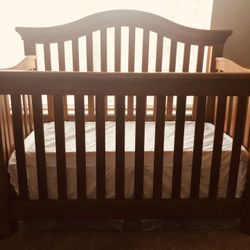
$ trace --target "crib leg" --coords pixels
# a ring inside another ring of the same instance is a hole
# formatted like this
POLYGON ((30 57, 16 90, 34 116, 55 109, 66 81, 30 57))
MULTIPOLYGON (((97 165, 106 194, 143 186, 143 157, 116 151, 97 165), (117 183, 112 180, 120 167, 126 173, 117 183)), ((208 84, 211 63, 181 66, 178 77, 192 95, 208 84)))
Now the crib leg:
POLYGON ((18 227, 18 223, 10 218, 10 216, 8 208, 5 204, 0 204, 0 239, 3 238, 4 238, 11 236, 16 230, 17 232, 18 227))
POLYGON ((241 218, 240 227, 240 231, 243 233, 250 235, 250 210, 247 215, 248 216, 245 216, 241 218))

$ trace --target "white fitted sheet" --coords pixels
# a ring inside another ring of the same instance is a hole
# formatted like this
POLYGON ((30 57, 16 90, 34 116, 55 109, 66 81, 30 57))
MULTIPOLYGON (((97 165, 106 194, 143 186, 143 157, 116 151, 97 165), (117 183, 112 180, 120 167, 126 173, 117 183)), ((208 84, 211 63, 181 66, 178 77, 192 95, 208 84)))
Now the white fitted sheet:
MULTIPOLYGON (((95 180, 96 174, 96 135, 95 122, 85 122, 86 138, 86 152, 87 198, 95 198, 96 194, 96 184, 95 180)), ((57 181, 56 160, 55 145, 54 122, 50 123, 44 123, 45 145, 49 199, 57 199, 57 181)), ((65 122, 65 137, 67 172, 67 188, 68 198, 72 199, 76 199, 76 169, 75 122, 65 122)), ((135 133, 135 122, 131 121, 125 122, 125 194, 126 198, 133 198, 134 186, 134 167, 135 133)), ((163 174, 163 190, 162 194, 165 199, 171 197, 174 141, 175 122, 165 122, 164 151, 163 174)), ((181 198, 188 198, 190 194, 190 190, 195 122, 186 122, 185 127, 183 153, 183 165, 181 187, 181 198)), ((154 148, 155 122, 145 122, 145 129, 144 180, 144 198, 152 198, 154 148)), ((115 194, 115 122, 106 122, 106 198, 114 198, 115 194)), ((214 125, 209 123, 205 123, 201 174, 199 197, 203 198, 208 196, 209 181, 214 134, 214 125)), ((37 177, 34 132, 32 132, 25 140, 26 161, 28 180, 29 197, 32 199, 38 199, 37 177)), ((228 135, 224 134, 223 141, 218 197, 226 197, 227 184, 232 145, 232 140, 228 135)), ((248 159, 248 152, 242 147, 236 194, 237 198, 241 197, 244 190, 248 159)), ((10 180, 18 193, 18 184, 15 153, 14 151, 9 161, 8 170, 10 174, 10 180)))

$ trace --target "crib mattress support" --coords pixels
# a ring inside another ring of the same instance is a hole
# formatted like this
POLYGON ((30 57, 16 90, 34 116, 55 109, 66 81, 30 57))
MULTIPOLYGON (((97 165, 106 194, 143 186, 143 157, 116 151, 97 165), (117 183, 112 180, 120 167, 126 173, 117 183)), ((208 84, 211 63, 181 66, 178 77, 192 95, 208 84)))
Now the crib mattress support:
POLYGON ((210 200, 206 199, 202 200, 190 200, 186 199, 178 200, 165 199, 163 200, 66 200, 62 201, 58 200, 42 201, 28 200, 30 201, 13 201, 10 203, 12 218, 16 220, 58 220, 62 219, 66 220, 81 219, 135 219, 178 218, 238 218, 242 217, 243 211, 243 199, 222 200, 224 199, 210 200))

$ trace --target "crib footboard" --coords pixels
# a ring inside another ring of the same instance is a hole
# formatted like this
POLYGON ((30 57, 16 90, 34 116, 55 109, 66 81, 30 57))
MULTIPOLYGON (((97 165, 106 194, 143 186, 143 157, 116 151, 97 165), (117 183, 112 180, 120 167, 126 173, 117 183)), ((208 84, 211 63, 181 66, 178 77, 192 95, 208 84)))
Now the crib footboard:
POLYGON ((242 231, 249 232, 250 191, 249 186, 250 180, 248 168, 249 154, 243 146, 247 117, 248 100, 250 93, 249 83, 250 74, 184 73, 93 73, 59 72, 0 72, 0 96, 10 95, 17 176, 18 184, 15 188, 19 198, 13 198, 9 192, 10 181, 8 175, 4 124, 1 116, 0 185, 0 206, 5 208, 1 214, 1 221, 10 225, 11 221, 25 220, 72 219, 128 219, 153 218, 242 218, 242 231), (31 176, 31 163, 27 160, 32 157, 30 143, 24 142, 25 134, 23 119, 22 95, 31 95, 33 112, 32 122, 34 126, 34 146, 36 185, 36 199, 31 194, 32 185, 31 176), (54 119, 55 159, 51 160, 46 153, 46 136, 42 95, 53 96, 54 119), (72 128, 67 130, 64 114, 63 98, 67 95, 72 95, 74 99, 74 128, 75 152, 69 151, 66 141, 67 133, 72 133, 72 128), (228 148, 224 145, 227 102, 228 96, 237 96, 237 104, 233 139, 227 138, 228 148), (185 133, 186 128, 187 100, 188 95, 196 97, 195 109, 196 115, 193 127, 192 157, 185 143, 190 134, 185 133), (108 136, 104 105, 106 96, 114 96, 114 131, 113 151, 107 147, 108 136), (91 150, 86 132, 91 124, 85 121, 88 110, 85 106, 85 96, 94 96, 95 151, 91 150), (128 126, 134 126, 133 135, 129 139, 134 141, 134 148, 128 150, 126 114, 127 110, 126 96, 136 96, 135 121, 128 126), (174 126, 172 150, 166 147, 165 135, 170 130, 166 125, 168 96, 177 97, 173 112, 174 121, 169 125, 174 126), (210 96, 216 98, 215 126, 206 123, 207 101, 210 96), (150 129, 146 126, 147 96, 155 96, 155 121, 150 122, 150 129), (205 136, 207 127, 213 129, 213 140, 207 147, 211 147, 209 171, 204 168, 207 153, 205 136), (56 189, 49 187, 49 173, 51 169, 48 165, 50 161, 54 162, 56 189), (127 155, 133 153, 133 175, 126 175, 127 167, 127 155), (108 155, 113 155, 112 177, 108 177, 107 171, 111 171, 108 155), (222 182, 222 168, 226 168, 227 178, 225 187, 222 182), (68 179, 70 168, 74 168, 75 183, 68 179), (146 143, 148 136, 151 138, 148 143, 154 145, 149 152, 146 143), (127 188, 128 178, 132 180, 132 188, 127 188), (89 191, 94 182, 95 186, 93 196, 89 191), (244 175, 244 183, 238 181, 240 175, 244 175), (75 189, 73 197, 69 187, 73 185, 75 189), (112 190, 109 194, 110 178, 112 178, 112 190), (201 191, 202 185, 208 188, 206 192, 201 191), (229 161, 225 162, 225 155, 229 155, 229 161), (147 167, 150 159, 153 167, 147 167), (68 152, 74 156, 70 161, 68 152), (75 162, 75 166, 69 165, 71 161, 75 162), (183 179, 187 179, 187 184, 183 184, 183 179), (144 181, 148 178, 149 185, 144 181), (186 158, 189 153, 189 162, 186 158))

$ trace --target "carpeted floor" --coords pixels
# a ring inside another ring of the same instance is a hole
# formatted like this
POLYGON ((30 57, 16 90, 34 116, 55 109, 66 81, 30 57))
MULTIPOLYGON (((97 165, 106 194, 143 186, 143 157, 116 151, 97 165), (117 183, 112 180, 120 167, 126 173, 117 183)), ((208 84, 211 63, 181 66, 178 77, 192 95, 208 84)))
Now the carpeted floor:
POLYGON ((98 249, 105 250, 122 249, 126 250, 141 249, 163 250, 174 249, 183 249, 187 250, 196 249, 203 250, 207 249, 211 250, 216 249, 229 250, 234 249, 239 250, 250 249, 250 236, 240 233, 237 229, 223 230, 215 230, 175 229, 164 229, 150 232, 134 231, 90 231, 69 230, 51 231, 19 231, 11 237, 7 239, 0 240, 0 249, 3 250, 23 250, 21 249, 30 250, 51 250, 62 250, 67 249, 71 250, 80 249, 98 249))
POLYGON ((165 250, 170 249, 198 249, 202 250, 209 249, 209 250, 216 249, 230 250, 231 249, 250 249, 250 236, 245 235, 235 230, 224 230, 220 231, 212 230, 184 230, 177 229, 173 230, 162 230, 151 232, 127 231, 117 232, 119 231, 65 231, 43 232, 39 231, 27 232, 18 232, 10 238, 2 240, 0 240, 0 249, 3 250, 22 249, 29 250, 51 249, 55 250, 60 249, 60 250, 67 249, 71 250, 78 249, 101 249, 105 250, 120 249, 154 249, 158 250, 163 249, 165 250))

